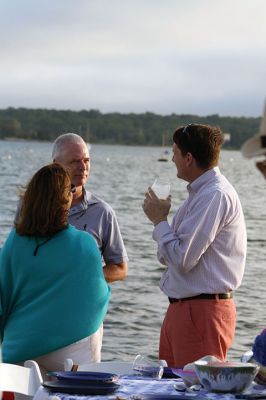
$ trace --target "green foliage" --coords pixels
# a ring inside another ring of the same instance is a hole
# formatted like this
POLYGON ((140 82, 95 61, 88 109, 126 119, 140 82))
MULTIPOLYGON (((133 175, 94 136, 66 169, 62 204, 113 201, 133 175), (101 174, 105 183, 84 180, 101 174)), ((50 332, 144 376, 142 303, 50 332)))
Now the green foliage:
POLYGON ((164 134, 166 146, 171 146, 172 142, 172 135, 177 126, 185 125, 189 123, 200 123, 220 126, 223 131, 231 134, 231 141, 225 143, 224 147, 227 148, 239 149, 243 142, 258 132, 260 120, 260 118, 230 117, 221 117, 217 114, 206 116, 204 117, 195 115, 183 114, 178 115, 174 114, 163 116, 149 112, 138 114, 131 113, 127 114, 115 113, 102 114, 99 110, 83 110, 78 112, 67 110, 59 110, 15 108, 0 109, 0 139, 15 138, 52 141, 60 134, 68 132, 74 132, 79 134, 87 141, 93 143, 101 143, 135 145, 162 145, 162 137, 164 134))

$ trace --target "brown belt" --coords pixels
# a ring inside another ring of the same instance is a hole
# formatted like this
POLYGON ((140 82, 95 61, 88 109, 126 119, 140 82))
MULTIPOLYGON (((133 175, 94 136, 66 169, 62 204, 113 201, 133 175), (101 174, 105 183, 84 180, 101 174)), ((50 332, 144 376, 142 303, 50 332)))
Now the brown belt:
POLYGON ((201 300, 220 299, 229 299, 233 298, 233 292, 227 292, 229 293, 225 293, 213 294, 203 293, 199 295, 190 297, 182 298, 178 299, 174 298, 168 298, 170 303, 180 302, 184 301, 193 300, 201 300))

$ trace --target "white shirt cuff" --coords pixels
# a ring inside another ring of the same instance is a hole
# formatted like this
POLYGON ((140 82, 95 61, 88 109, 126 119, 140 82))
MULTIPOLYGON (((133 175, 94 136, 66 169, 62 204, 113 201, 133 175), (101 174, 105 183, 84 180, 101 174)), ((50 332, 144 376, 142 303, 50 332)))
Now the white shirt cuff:
POLYGON ((171 228, 170 227, 169 223, 166 221, 161 221, 161 222, 157 224, 154 228, 152 236, 155 241, 158 242, 159 242, 162 236, 170 231, 171 228))

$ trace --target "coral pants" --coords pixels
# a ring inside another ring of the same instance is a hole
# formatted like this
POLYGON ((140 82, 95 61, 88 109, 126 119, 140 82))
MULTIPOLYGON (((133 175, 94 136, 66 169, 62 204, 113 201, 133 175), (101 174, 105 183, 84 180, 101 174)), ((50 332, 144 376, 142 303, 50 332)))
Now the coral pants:
POLYGON ((171 304, 170 303, 161 328, 159 352, 159 358, 166 360, 170 367, 182 368, 187 364, 207 355, 211 355, 225 361, 227 352, 232 343, 234 337, 236 322, 236 311, 235 304, 233 299, 210 299, 212 300, 194 299, 196 300, 179 301, 171 304))

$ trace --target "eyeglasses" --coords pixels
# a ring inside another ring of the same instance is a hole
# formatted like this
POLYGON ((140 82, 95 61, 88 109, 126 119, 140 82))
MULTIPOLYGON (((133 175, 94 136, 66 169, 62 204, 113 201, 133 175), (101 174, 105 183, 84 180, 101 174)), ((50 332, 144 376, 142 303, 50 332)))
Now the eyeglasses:
POLYGON ((197 125, 193 123, 186 125, 183 129, 182 133, 184 134, 188 134, 189 132, 189 128, 192 126, 197 125))
POLYGON ((71 184, 71 187, 69 192, 73 194, 76 192, 76 186, 73 184, 71 184))

